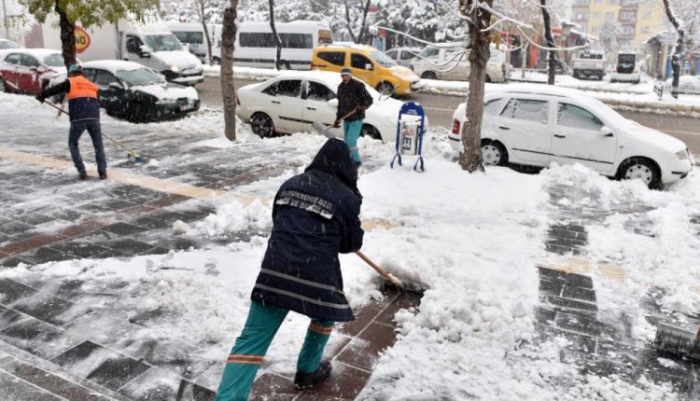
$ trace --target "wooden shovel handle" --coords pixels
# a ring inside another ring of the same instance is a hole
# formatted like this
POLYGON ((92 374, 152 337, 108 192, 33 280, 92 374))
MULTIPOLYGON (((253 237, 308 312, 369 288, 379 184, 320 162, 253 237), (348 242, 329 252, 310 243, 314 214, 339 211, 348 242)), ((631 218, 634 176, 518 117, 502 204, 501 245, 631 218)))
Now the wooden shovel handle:
POLYGON ((382 276, 396 286, 403 289, 404 285, 400 281, 376 264, 368 257, 365 254, 358 250, 358 251, 354 252, 365 262, 382 276))

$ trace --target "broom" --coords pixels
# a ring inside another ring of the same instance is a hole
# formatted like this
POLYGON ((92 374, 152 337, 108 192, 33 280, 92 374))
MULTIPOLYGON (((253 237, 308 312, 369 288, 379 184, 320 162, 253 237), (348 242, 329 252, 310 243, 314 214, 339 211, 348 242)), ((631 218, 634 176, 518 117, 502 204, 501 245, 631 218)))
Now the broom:
MULTIPOLYGON (((143 157, 139 154, 123 145, 108 135, 104 133, 101 134, 119 147, 120 147, 128 152, 128 160, 136 164, 143 164, 143 157)), ((68 113, 61 107, 57 106, 50 102, 44 102, 44 104, 48 104, 49 106, 58 110, 59 117, 61 113, 68 115, 68 113)))

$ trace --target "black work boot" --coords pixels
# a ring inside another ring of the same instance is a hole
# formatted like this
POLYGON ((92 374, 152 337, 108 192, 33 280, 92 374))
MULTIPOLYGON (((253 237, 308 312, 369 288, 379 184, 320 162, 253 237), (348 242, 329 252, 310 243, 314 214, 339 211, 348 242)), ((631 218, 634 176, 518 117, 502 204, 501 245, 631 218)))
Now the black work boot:
POLYGON ((107 172, 105 171, 101 171, 100 173, 99 171, 99 176, 101 180, 103 180, 107 179, 107 172))
POLYGON ((83 171, 79 171, 79 179, 81 180, 85 180, 89 177, 88 176, 86 172, 87 171, 82 170, 83 171))
POLYGON ((307 373, 297 372, 295 376, 294 383, 294 388, 297 390, 302 390, 311 388, 316 385, 326 380, 330 375, 332 370, 330 361, 321 361, 319 368, 315 372, 311 373, 307 373))

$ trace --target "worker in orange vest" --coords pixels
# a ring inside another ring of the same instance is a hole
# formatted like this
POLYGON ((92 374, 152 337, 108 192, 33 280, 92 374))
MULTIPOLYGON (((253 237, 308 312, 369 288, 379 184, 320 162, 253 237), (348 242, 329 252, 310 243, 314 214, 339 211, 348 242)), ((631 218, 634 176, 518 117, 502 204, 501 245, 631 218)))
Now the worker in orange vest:
POLYGON ((43 103, 45 99, 56 95, 65 94, 69 104, 69 115, 71 124, 69 135, 69 147, 73 162, 79 173, 79 177, 82 181, 87 178, 87 173, 79 151, 79 140, 85 130, 89 133, 94 147, 97 166, 100 179, 107 179, 107 167, 101 131, 98 95, 98 87, 84 76, 82 68, 79 64, 72 64, 68 70, 69 78, 63 82, 47 89, 37 96, 38 100, 43 103))

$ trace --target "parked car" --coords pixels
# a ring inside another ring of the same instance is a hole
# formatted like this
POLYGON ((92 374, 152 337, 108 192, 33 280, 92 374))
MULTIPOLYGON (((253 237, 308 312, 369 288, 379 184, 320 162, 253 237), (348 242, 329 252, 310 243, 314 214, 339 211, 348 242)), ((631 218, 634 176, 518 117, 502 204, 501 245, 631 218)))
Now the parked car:
MULTIPOLYGON (((640 179, 651 188, 657 188, 686 177, 692 168, 694 162, 684 143, 676 138, 630 121, 596 99, 579 91, 551 86, 529 85, 514 85, 501 89, 486 92, 481 146, 485 164, 492 165, 514 164, 545 167, 552 163, 568 164, 579 163, 597 171, 603 175, 620 179, 640 179)), ((465 103, 458 107, 453 116, 453 127, 448 137, 455 150, 462 150, 460 132, 465 119, 465 103)))
POLYGON ((572 61, 573 77, 579 79, 584 78, 595 78, 598 80, 602 81, 608 66, 607 65, 606 57, 604 51, 585 49, 577 53, 574 57, 572 61))
POLYGON ((421 52, 421 48, 409 47, 398 47, 385 52, 388 57, 392 59, 398 64, 404 67, 410 68, 411 61, 421 52))
MULTIPOLYGON (((338 104, 336 93, 338 87, 342 80, 339 73, 315 71, 286 71, 276 77, 261 83, 244 86, 238 90, 237 95, 239 104, 236 109, 237 116, 246 123, 250 123, 254 133, 264 138, 280 133, 313 132, 312 122, 317 121, 331 126, 335 120, 338 104)), ((395 141, 398 114, 403 102, 382 95, 365 83, 367 90, 375 102, 366 112, 361 135, 384 141, 395 141)), ((337 136, 342 137, 342 128, 330 129, 337 136)), ((426 117, 426 131, 428 122, 426 117)))
POLYGON ((6 39, 1 39, 0 37, 0 50, 11 49, 18 49, 23 47, 20 45, 10 40, 6 39))
POLYGON ((0 92, 7 92, 29 94, 35 95, 40 93, 45 86, 56 76, 62 74, 66 74, 66 70, 61 52, 57 50, 43 49, 32 49, 15 48, 6 50, 0 50, 0 92))
MULTIPOLYGON (((678 89, 679 93, 684 94, 700 95, 700 75, 697 76, 689 75, 679 77, 679 85, 678 89)), ((664 91, 670 94, 672 90, 672 86, 673 78, 669 78, 663 83, 664 91)))
POLYGON ((638 84, 641 80, 641 72, 637 64, 637 56, 636 52, 622 51, 617 54, 617 62, 612 72, 611 79, 610 78, 611 83, 618 82, 632 82, 638 84))
POLYGON ((312 70, 338 72, 344 67, 350 68, 353 75, 371 86, 381 93, 386 94, 406 95, 419 90, 420 86, 420 79, 410 69, 400 66, 396 62, 374 47, 363 45, 334 45, 322 45, 314 49, 312 60, 312 70))
MULTIPOLYGON (((465 43, 450 43, 444 44, 439 47, 431 46, 425 48, 411 63, 411 69, 419 76, 424 79, 456 80, 465 81, 469 80, 470 68, 470 64, 468 60, 469 54, 465 43)), ((491 54, 487 66, 487 71, 486 82, 495 82, 499 83, 506 82, 509 78, 511 67, 507 62, 505 52, 497 49, 495 45, 491 45, 491 54)))
MULTIPOLYGON (((135 122, 147 122, 182 117, 199 109, 200 103, 197 92, 194 88, 169 82, 164 77, 153 70, 135 62, 112 60, 86 62, 82 64, 85 77, 95 83, 99 89, 98 95, 101 107, 105 109, 108 115, 122 118, 135 122)), ((66 79, 64 75, 53 80, 51 84, 54 85, 66 79)))

